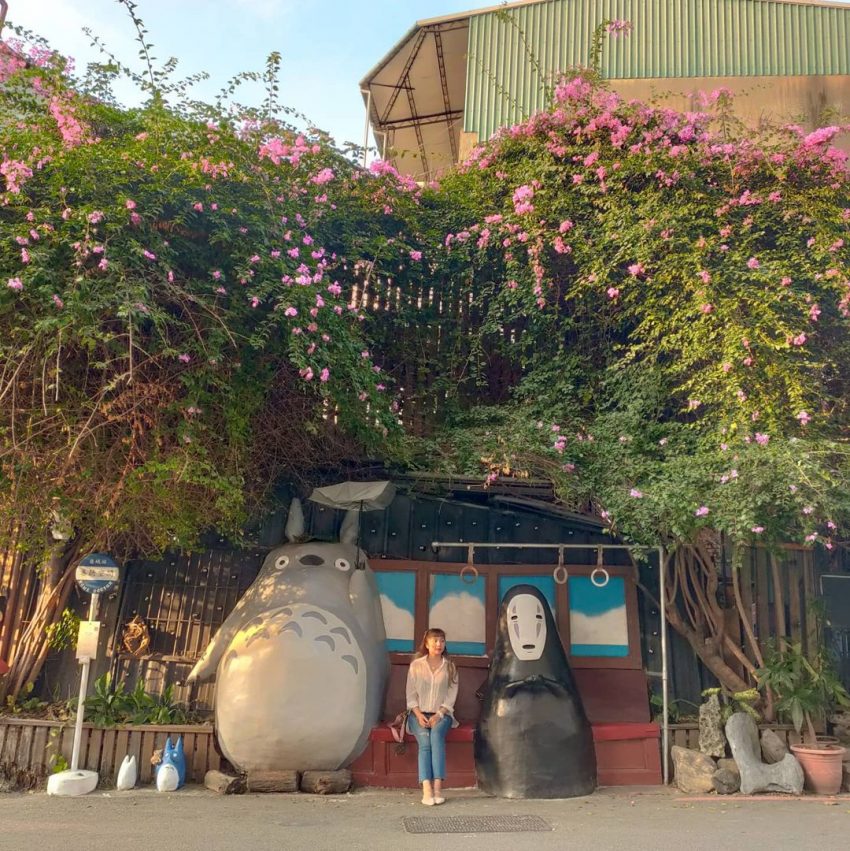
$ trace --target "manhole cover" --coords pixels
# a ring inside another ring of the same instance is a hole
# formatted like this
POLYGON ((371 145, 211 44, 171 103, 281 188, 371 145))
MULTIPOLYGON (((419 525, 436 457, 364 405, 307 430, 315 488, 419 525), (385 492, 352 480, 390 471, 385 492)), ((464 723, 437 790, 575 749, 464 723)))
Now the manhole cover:
POLYGON ((409 817, 403 819, 406 832, 414 834, 472 833, 533 832, 552 831, 553 827, 541 817, 534 815, 496 815, 492 816, 409 817))

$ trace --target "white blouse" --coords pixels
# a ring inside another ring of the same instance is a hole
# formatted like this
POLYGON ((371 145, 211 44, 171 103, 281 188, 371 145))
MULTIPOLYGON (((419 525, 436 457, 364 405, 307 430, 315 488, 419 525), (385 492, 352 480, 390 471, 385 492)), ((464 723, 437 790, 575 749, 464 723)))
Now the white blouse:
POLYGON ((459 726, 454 716, 454 706, 458 690, 458 681, 450 682, 448 666, 444 658, 439 668, 432 672, 426 656, 421 656, 411 663, 408 671, 406 689, 407 708, 411 710, 417 707, 423 712, 434 713, 441 709, 453 719, 453 727, 459 726))

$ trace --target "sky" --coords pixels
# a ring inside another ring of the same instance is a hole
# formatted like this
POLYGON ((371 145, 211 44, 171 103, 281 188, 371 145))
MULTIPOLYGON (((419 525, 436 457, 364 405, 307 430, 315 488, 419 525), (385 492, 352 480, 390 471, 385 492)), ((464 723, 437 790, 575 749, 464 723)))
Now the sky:
MULTIPOLYGON (((212 78, 194 90, 200 99, 211 100, 233 75, 241 71, 263 69, 266 57, 272 50, 282 53, 281 102, 303 114, 316 126, 330 133, 339 144, 349 141, 362 145, 365 125, 365 106, 359 91, 359 82, 418 20, 496 5, 498 0, 229 0, 137 0, 137 12, 144 22, 159 60, 176 57, 183 76, 206 70, 212 78)), ((82 30, 88 26, 126 65, 136 58, 135 30, 125 9, 115 0, 9 0, 8 20, 45 37, 54 49, 74 58, 79 71, 89 62, 103 59, 82 30)), ((134 94, 130 87, 115 88, 120 100, 131 104, 134 94)), ((258 104, 263 96, 259 92, 254 97, 242 99, 258 104)))

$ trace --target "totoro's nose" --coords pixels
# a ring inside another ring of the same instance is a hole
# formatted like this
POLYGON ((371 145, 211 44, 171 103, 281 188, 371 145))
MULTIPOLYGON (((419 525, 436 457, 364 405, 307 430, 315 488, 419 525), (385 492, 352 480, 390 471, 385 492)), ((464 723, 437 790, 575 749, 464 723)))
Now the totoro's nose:
POLYGON ((312 566, 319 566, 325 564, 324 559, 318 555, 314 554, 309 554, 299 558, 299 562, 302 564, 312 566))

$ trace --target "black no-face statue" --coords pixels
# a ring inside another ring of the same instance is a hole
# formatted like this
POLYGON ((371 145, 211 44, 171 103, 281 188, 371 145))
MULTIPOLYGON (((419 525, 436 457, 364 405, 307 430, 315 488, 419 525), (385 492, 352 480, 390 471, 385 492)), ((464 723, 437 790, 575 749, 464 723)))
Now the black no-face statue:
POLYGON ((549 606, 539 590, 529 585, 517 585, 508 591, 502 601, 495 645, 484 695, 481 716, 475 732, 474 751, 479 788, 493 795, 510 798, 564 798, 591 794, 596 787, 597 771, 591 726, 587 719, 549 606))

